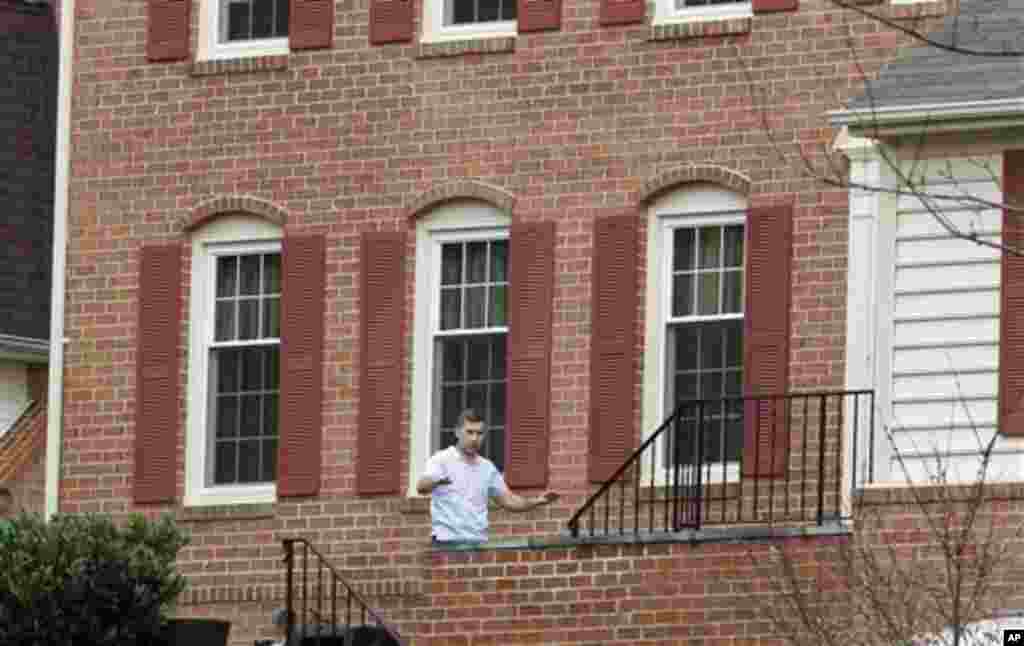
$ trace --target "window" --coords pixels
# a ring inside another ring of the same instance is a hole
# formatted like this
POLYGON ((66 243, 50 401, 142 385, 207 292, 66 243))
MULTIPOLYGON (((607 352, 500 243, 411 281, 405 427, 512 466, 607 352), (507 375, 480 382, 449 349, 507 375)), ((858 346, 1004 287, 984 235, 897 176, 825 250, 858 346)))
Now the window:
POLYGON ((186 448, 186 505, 225 504, 274 501, 276 491, 280 373, 281 229, 251 216, 220 217, 201 228, 193 236, 189 312, 190 326, 186 448))
MULTIPOLYGON (((742 396, 744 379, 745 238, 746 200, 736 194, 709 184, 692 184, 663 194, 648 206, 646 312, 645 335, 648 340, 643 360, 642 428, 647 435, 659 427, 681 401, 742 396)), ((700 462, 722 464, 730 479, 739 477, 738 463, 743 447, 743 406, 738 402, 718 402, 704 407, 699 416, 703 438, 700 462)), ((675 460, 684 464, 696 463, 696 442, 683 442, 677 447, 660 446, 658 464, 667 469, 675 460)), ((684 408, 683 438, 697 438, 698 408, 684 408)))
POLYGON ((428 0, 424 5, 424 25, 423 40, 427 42, 464 39, 485 36, 507 36, 516 34, 517 0, 428 0))
MULTIPOLYGON (((666 328, 666 410, 673 410, 679 402, 692 399, 715 400, 742 395, 743 337, 744 233, 743 224, 706 225, 673 228, 669 286, 671 309, 666 328)), ((701 420, 702 460, 708 462, 735 462, 739 460, 743 443, 742 404, 738 401, 707 403, 699 414, 696 408, 684 411, 684 429, 689 431, 688 436, 697 437, 698 414, 701 420)), ((692 444, 680 445, 679 459, 692 463, 696 446, 692 444)))
POLYGON ((655 4, 655 22, 688 21, 698 21, 752 16, 752 4, 750 0, 658 0, 655 4))
POLYGON ((502 471, 504 466, 506 387, 506 351, 508 332, 509 261, 508 216, 482 202, 464 200, 447 203, 417 222, 416 286, 413 361, 412 426, 410 471, 410 495, 416 495, 413 486, 428 456, 455 443, 454 428, 459 414, 464 408, 473 407, 484 417, 488 430, 483 452, 502 471))
POLYGON ((198 60, 237 58, 288 54, 289 50, 289 0, 203 0, 200 26, 198 60))

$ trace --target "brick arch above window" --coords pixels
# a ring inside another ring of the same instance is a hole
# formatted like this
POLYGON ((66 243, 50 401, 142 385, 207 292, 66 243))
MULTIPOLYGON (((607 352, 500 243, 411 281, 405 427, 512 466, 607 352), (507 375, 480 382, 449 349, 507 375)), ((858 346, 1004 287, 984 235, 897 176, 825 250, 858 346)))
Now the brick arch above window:
POLYGON ((640 190, 639 203, 644 204, 648 203, 666 191, 690 183, 708 183, 720 185, 733 191, 745 197, 749 197, 751 192, 751 181, 747 176, 722 166, 708 164, 706 165, 689 165, 670 169, 661 173, 644 183, 640 190))
POLYGON ((506 190, 483 182, 472 180, 465 180, 442 184, 420 195, 410 203, 406 210, 407 217, 411 219, 417 218, 431 211, 436 207, 446 202, 462 199, 474 199, 481 200, 490 204, 506 214, 511 215, 516 199, 514 195, 506 190))
POLYGON ((284 209, 264 200, 248 196, 225 195, 215 197, 201 203, 190 212, 182 217, 179 223, 179 230, 183 233, 190 233, 219 217, 230 214, 244 213, 256 216, 283 228, 289 219, 288 213, 284 209))

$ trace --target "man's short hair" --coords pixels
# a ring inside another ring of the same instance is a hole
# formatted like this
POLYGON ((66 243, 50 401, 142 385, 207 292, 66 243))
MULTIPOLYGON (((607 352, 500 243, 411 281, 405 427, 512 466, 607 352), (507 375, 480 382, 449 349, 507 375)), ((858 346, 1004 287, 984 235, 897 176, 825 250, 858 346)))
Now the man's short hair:
POLYGON ((466 423, 481 424, 482 430, 486 430, 486 425, 481 415, 473 408, 467 408, 461 412, 456 423, 456 431, 460 431, 465 428, 466 423))

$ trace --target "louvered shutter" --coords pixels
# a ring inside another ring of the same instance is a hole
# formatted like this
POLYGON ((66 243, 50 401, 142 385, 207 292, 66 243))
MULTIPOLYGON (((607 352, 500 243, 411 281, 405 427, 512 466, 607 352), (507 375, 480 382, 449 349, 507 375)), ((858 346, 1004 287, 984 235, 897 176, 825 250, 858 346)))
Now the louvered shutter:
POLYGON ((505 446, 506 481, 512 488, 545 487, 548 479, 550 407, 550 385, 555 226, 553 222, 512 224, 510 235, 510 265, 509 328, 506 364, 508 368, 507 426, 505 446))
POLYGON ((601 0, 600 25, 612 25, 638 23, 643 21, 645 17, 646 3, 642 0, 601 0))
POLYGON ((147 20, 147 58, 151 61, 174 61, 188 58, 190 46, 190 11, 192 0, 149 0, 147 20))
POLYGON ((798 8, 798 0, 753 0, 752 9, 754 14, 785 12, 796 11, 798 8))
POLYGON ((602 482, 611 477, 630 455, 635 441, 633 397, 635 386, 634 358, 636 354, 635 318, 638 302, 637 271, 638 254, 637 231, 638 215, 631 214, 598 219, 594 227, 592 323, 590 365, 590 452, 589 472, 591 482, 602 482))
POLYGON ((280 368, 279 446, 277 486, 278 495, 284 497, 316 495, 320 489, 322 454, 322 367, 325 307, 325 237, 320 234, 294 234, 285 236, 282 248, 282 282, 280 368))
POLYGON ((182 283, 181 244, 174 243, 142 246, 140 257, 140 274, 138 298, 138 322, 136 346, 136 401, 133 479, 134 502, 141 504, 171 502, 175 499, 177 464, 177 444, 179 433, 179 375, 178 342, 181 329, 182 283))
POLYGON ((289 29, 289 49, 294 50, 317 49, 329 48, 333 45, 334 27, 334 13, 335 0, 290 0, 289 29))
POLYGON ((1003 162, 1003 199, 1008 208, 1004 208, 1002 228, 1002 241, 1003 245, 1000 288, 1001 294, 999 397, 999 432, 1009 436, 1024 436, 1024 254, 1024 173, 1024 150, 1005 151, 1003 162))
POLYGON ((788 384, 789 334, 789 318, 791 283, 792 206, 786 205, 749 209, 746 226, 746 282, 744 332, 744 388, 746 397, 759 396, 763 399, 747 401, 744 411, 744 442, 742 462, 744 477, 779 477, 785 472, 788 447, 785 414, 786 400, 770 396, 785 394, 788 384))
POLYGON ((401 476, 400 466, 401 452, 400 422, 405 308, 404 262, 406 254, 406 236, 404 232, 369 232, 363 234, 360 253, 362 272, 360 298, 361 322, 361 371, 359 397, 357 456, 357 489, 360 494, 386 494, 399 492, 401 476))
POLYGON ((556 30, 560 28, 561 14, 561 0, 517 0, 517 15, 518 32, 523 33, 551 30, 556 30))
POLYGON ((370 43, 375 44, 381 44, 397 42, 407 42, 413 40, 414 28, 413 4, 412 0, 370 0, 370 43))

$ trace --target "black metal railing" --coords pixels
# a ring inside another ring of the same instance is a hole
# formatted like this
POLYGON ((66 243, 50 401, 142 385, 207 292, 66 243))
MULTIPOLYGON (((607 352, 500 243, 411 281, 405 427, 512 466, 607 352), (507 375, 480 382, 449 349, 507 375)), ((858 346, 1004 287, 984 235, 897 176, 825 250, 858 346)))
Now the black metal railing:
POLYGON ((286 566, 287 646, 406 646, 397 630, 387 624, 341 576, 333 566, 306 539, 300 538, 283 539, 286 566))
POLYGON ((853 464, 860 464, 857 452, 860 437, 873 437, 874 413, 874 391, 856 390, 683 401, 572 517, 567 525, 573 537, 672 532, 709 526, 798 523, 821 523, 844 516, 844 500, 853 487, 853 464))

